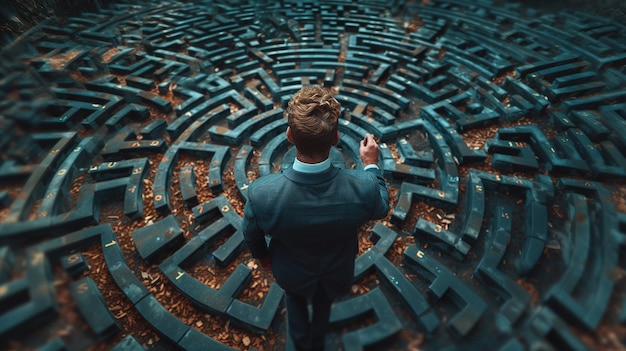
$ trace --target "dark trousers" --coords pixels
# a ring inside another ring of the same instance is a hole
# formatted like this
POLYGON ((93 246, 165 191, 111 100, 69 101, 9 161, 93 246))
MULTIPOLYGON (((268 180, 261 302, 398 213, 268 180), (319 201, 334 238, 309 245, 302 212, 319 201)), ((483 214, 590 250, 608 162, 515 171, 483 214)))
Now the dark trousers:
POLYGON ((287 321, 288 335, 290 335, 298 351, 320 350, 324 350, 325 335, 328 328, 331 308, 332 300, 325 292, 323 288, 319 287, 311 300, 312 312, 311 318, 309 318, 308 299, 303 297, 286 292, 285 297, 287 316, 287 321))

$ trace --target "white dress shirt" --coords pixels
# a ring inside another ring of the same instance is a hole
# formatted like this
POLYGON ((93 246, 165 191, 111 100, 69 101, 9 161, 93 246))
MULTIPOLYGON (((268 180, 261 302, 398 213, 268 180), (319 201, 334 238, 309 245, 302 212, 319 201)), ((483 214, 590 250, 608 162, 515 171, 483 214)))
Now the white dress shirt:
MULTIPOLYGON (((293 170, 304 173, 318 173, 328 169, 331 165, 330 157, 319 163, 311 164, 302 162, 296 158, 293 164, 293 170)), ((373 168, 379 169, 378 164, 371 164, 364 167, 364 171, 365 170, 373 168)))

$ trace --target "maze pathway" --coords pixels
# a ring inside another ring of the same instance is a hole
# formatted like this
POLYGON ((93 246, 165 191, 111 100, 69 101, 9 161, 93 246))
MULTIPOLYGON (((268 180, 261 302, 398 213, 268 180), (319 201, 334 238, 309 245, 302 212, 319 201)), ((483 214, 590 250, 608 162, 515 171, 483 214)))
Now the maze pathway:
POLYGON ((550 12, 487 0, 377 1, 173 1, 155 3, 119 0, 95 13, 43 22, 3 50, 0 71, 0 350, 287 350, 283 293, 270 274, 257 265, 244 245, 241 224, 248 186, 257 178, 292 165, 296 153, 286 140, 284 110, 290 97, 303 86, 315 84, 331 88, 342 105, 341 141, 331 152, 332 164, 344 168, 361 167, 357 143, 368 132, 380 140, 380 163, 390 188, 392 209, 387 218, 362 226, 352 289, 334 303, 325 350, 601 350, 626 348, 626 259, 626 26, 586 13, 565 11, 550 12))

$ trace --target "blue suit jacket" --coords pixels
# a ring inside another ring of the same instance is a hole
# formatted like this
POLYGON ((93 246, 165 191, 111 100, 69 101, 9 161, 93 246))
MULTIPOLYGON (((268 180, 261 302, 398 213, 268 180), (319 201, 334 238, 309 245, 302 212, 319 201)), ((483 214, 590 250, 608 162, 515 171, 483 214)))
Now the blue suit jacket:
POLYGON ((331 298, 345 293, 352 283, 355 257, 358 251, 358 229, 367 220, 386 217, 389 209, 387 185, 379 169, 370 169, 366 171, 340 169, 332 166, 326 171, 310 174, 295 171, 290 167, 281 172, 259 178, 250 185, 244 216, 243 227, 244 237, 253 257, 262 258, 270 253, 273 273, 279 285, 288 292, 310 298, 320 284, 331 298), (265 239, 266 235, 272 238, 268 247, 265 239))

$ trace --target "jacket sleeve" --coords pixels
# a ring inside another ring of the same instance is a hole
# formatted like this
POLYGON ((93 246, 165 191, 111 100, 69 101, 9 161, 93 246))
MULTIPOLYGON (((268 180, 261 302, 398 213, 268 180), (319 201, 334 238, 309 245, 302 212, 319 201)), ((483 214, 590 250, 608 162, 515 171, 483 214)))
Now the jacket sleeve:
POLYGON ((252 209, 251 199, 250 197, 244 208, 244 217, 242 227, 244 239, 251 253, 254 258, 262 258, 266 256, 268 252, 267 245, 265 239, 265 234, 258 226, 257 220, 252 209))
POLYGON ((378 196, 375 198, 373 211, 372 214, 372 219, 377 219, 386 217, 388 213, 390 208, 389 203, 389 196, 386 182, 384 178, 380 169, 376 168, 370 168, 366 170, 366 171, 374 175, 377 182, 378 190, 378 196))

